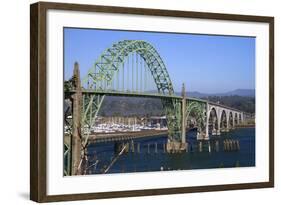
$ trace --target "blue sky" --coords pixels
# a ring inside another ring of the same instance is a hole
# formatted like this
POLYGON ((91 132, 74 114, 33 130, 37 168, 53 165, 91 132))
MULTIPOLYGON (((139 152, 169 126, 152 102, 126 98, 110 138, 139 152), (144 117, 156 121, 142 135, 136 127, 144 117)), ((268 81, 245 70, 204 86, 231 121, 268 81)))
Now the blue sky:
POLYGON ((153 45, 163 59, 172 81, 175 91, 180 91, 183 82, 185 83, 187 91, 196 91, 206 93, 212 93, 225 92, 237 89, 255 89, 255 38, 251 37, 223 36, 188 34, 145 32, 120 31, 88 29, 64 28, 64 41, 65 79, 69 79, 72 75, 74 62, 79 62, 81 74, 83 78, 102 52, 113 44, 121 40, 144 40, 153 45))

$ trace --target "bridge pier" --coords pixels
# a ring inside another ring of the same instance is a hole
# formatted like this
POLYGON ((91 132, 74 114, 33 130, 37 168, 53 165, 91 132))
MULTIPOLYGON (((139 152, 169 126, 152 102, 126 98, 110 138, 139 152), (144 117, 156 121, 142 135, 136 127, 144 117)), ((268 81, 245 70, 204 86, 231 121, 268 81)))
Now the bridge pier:
POLYGON ((186 152, 188 148, 186 140, 186 95, 185 86, 183 82, 182 89, 182 94, 181 111, 181 141, 174 140, 172 141, 168 140, 166 147, 167 152, 170 153, 186 152))
POLYGON ((82 173, 81 165, 82 155, 82 143, 81 138, 82 140, 81 131, 81 107, 82 91, 81 86, 80 75, 79 66, 77 62, 75 62, 74 68, 74 72, 73 77, 74 75, 74 80, 73 85, 76 91, 72 96, 72 103, 73 109, 72 107, 73 113, 73 129, 71 137, 71 175, 81 175, 82 173))
POLYGON ((209 136, 208 133, 201 132, 197 132, 197 140, 209 140, 209 136))
POLYGON ((207 140, 209 140, 209 113, 208 115, 209 111, 209 106, 207 102, 206 107, 206 126, 205 124, 206 128, 205 126, 206 131, 205 129, 205 135, 204 139, 207 140))
POLYGON ((221 132, 229 132, 230 131, 229 128, 221 128, 221 132))
POLYGON ((186 141, 185 143, 174 141, 168 141, 166 147, 166 151, 169 153, 177 153, 186 152, 187 148, 188 147, 186 141))
POLYGON ((185 144, 186 142, 186 123, 187 125, 186 120, 186 97, 185 86, 183 82, 182 89, 182 106, 181 121, 182 121, 181 130, 182 139, 181 140, 182 144, 185 144))
POLYGON ((205 134, 204 139, 205 140, 209 140, 210 138, 209 139, 209 134, 205 134))

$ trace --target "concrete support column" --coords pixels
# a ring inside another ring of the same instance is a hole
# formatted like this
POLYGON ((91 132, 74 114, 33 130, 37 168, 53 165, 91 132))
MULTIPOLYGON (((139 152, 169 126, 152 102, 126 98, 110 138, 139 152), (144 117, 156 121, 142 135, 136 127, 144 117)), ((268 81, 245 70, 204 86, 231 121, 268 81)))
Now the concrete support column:
POLYGON ((217 133, 216 126, 216 122, 214 121, 216 121, 215 117, 212 121, 212 135, 216 135, 217 133))
POLYGON ((206 128, 205 133, 206 131, 205 135, 205 139, 209 139, 209 106, 207 102, 206 107, 206 125, 205 130, 206 128))
POLYGON ((220 129, 221 131, 220 124, 221 120, 219 116, 217 122, 217 127, 218 127, 216 131, 217 131, 216 134, 219 135, 220 135, 220 129))
POLYGON ((79 170, 79 166, 81 159, 82 144, 81 139, 81 107, 82 91, 81 86, 80 75, 79 66, 77 62, 76 62, 74 66, 74 72, 73 77, 74 75, 74 83, 73 81, 75 92, 72 96, 72 108, 73 124, 71 140, 71 175, 81 175, 82 172, 81 167, 79 170))
POLYGON ((216 109, 217 117, 217 127, 216 134, 219 135, 220 135, 221 127, 220 128, 221 118, 221 110, 220 112, 219 108, 216 109))
POLYGON ((229 115, 226 115, 226 130, 224 131, 229 132, 229 115))
POLYGON ((230 128, 230 123, 229 120, 230 114, 229 110, 226 114, 226 118, 227 124, 226 132, 229 132, 230 128))
POLYGON ((240 113, 239 116, 239 124, 243 124, 242 121, 243 123, 242 118, 243 113, 240 113))
POLYGON ((183 83, 182 90, 182 121, 181 119, 182 123, 182 133, 181 140, 184 145, 186 142, 186 119, 187 121, 186 116, 186 97, 185 86, 183 83))

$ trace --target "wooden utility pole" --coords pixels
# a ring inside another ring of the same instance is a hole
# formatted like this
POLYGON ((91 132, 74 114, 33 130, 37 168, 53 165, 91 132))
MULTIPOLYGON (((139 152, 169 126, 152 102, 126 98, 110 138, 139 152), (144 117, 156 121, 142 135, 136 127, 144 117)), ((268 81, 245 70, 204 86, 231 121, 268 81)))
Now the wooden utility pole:
POLYGON ((82 90, 81 86, 80 75, 79 66, 77 62, 76 61, 74 65, 73 82, 73 87, 75 91, 75 92, 72 96, 72 112, 73 126, 71 140, 71 175, 81 175, 81 168, 79 168, 79 165, 82 158, 81 156, 82 150, 82 146, 81 125, 81 108, 82 90))

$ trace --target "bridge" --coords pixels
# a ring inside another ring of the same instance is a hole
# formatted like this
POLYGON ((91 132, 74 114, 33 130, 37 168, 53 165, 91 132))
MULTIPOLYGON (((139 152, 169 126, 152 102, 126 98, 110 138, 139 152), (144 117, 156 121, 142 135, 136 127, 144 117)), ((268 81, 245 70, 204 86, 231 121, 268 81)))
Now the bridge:
POLYGON ((160 99, 162 103, 167 121, 168 133, 168 140, 166 150, 169 152, 180 152, 186 150, 187 145, 186 138, 186 128, 192 118, 197 123, 197 140, 207 140, 214 135, 219 135, 223 132, 227 132, 243 122, 244 120, 244 114, 242 111, 216 103, 210 102, 205 100, 187 97, 184 84, 183 85, 181 95, 177 95, 174 91, 173 84, 163 60, 155 48, 150 43, 140 40, 123 40, 114 44, 103 52, 89 70, 86 76, 80 81, 79 63, 75 62, 74 71, 72 79, 66 82, 64 87, 65 99, 70 99, 72 103, 72 111, 73 120, 70 122, 65 114, 65 123, 69 128, 72 136, 70 149, 74 164, 72 168, 72 173, 77 173, 81 164, 80 156, 84 156, 89 142, 89 133, 86 128, 90 128, 94 127, 96 119, 105 97, 106 96, 143 97, 160 99))

